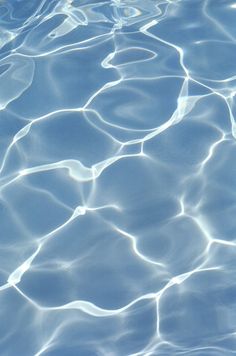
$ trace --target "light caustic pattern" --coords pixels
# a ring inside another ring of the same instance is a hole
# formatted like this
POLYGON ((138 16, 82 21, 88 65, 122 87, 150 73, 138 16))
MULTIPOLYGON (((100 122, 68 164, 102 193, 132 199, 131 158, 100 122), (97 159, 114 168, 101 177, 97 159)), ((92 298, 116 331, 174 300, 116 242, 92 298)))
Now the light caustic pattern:
POLYGON ((24 355, 109 356, 236 355, 236 163, 235 127, 236 61, 236 3, 232 1, 198 0, 70 0, 2 0, 0 6, 0 292, 0 355, 24 355))

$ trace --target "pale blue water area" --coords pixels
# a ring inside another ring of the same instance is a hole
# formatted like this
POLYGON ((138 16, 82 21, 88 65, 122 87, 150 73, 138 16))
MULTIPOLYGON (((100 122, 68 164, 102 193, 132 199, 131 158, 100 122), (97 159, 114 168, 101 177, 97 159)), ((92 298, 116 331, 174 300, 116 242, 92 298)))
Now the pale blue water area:
POLYGON ((0 356, 216 356, 236 355, 236 88, 236 1, 227 0, 1 0, 0 5, 0 356))

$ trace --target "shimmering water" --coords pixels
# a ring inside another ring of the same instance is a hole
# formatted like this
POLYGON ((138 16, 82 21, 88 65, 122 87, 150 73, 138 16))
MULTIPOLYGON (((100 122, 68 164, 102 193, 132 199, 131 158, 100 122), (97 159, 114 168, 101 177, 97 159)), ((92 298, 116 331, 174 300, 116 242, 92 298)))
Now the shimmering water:
POLYGON ((167 356, 171 355, 218 356, 236 355, 236 124, 236 2, 227 0, 1 0, 0 8, 0 356, 76 356, 167 356))

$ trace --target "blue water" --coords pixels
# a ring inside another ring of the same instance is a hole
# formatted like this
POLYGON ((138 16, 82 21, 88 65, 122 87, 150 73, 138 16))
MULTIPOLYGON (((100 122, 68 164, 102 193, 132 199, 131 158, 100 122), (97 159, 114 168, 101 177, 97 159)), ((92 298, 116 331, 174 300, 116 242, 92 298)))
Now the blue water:
POLYGON ((236 355, 236 117, 236 1, 227 0, 1 0, 0 7, 0 356, 160 356, 182 355, 189 356, 223 356, 236 355))

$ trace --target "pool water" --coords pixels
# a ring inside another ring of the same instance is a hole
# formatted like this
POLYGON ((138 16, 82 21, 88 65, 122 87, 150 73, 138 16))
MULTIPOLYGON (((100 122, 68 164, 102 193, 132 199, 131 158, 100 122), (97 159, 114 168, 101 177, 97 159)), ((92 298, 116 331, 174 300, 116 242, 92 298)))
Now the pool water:
POLYGON ((0 355, 7 356, 228 356, 236 354, 236 117, 236 1, 226 0, 1 0, 0 8, 0 355))

